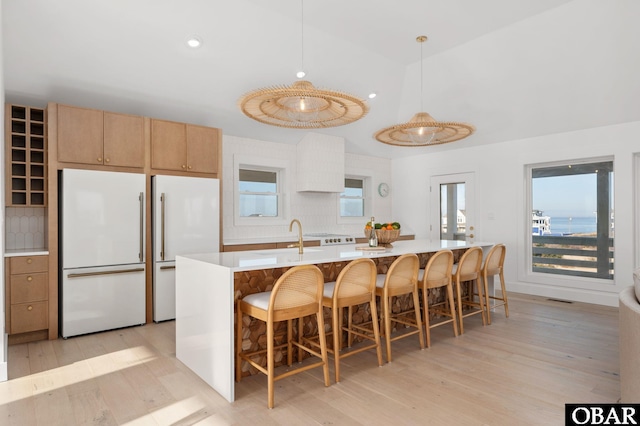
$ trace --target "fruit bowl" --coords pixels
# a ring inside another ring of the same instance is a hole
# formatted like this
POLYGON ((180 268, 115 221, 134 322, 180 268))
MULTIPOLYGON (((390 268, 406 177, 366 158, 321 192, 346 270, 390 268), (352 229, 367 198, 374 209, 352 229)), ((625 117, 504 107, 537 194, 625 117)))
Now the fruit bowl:
MULTIPOLYGON (((400 229, 388 230, 377 229, 375 230, 379 245, 387 246, 391 246, 391 243, 396 241, 400 234, 400 229)), ((364 233, 367 238, 369 237, 371 230, 365 229, 364 233)))

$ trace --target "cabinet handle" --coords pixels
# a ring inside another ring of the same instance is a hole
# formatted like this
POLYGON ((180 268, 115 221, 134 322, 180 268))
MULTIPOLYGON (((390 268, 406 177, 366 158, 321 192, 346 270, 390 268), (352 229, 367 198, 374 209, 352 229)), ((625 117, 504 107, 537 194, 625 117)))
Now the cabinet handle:
POLYGON ((33 308, 30 304, 27 308, 28 311, 31 311, 33 308))
POLYGON ((192 166, 188 166, 188 169, 191 170, 192 168, 192 166))
POLYGON ((32 279, 32 276, 28 276, 27 279, 27 281, 32 281, 33 277, 32 279))
POLYGON ((185 169, 186 167, 186 165, 182 165, 182 168, 185 169))
POLYGON ((105 162, 108 163, 110 162, 110 159, 109 158, 105 158, 105 162))
POLYGON ((102 159, 103 158, 99 157, 97 159, 98 162, 102 163, 102 159))
POLYGON ((26 260, 27 264, 31 264, 33 260, 30 258, 29 258, 26 260))

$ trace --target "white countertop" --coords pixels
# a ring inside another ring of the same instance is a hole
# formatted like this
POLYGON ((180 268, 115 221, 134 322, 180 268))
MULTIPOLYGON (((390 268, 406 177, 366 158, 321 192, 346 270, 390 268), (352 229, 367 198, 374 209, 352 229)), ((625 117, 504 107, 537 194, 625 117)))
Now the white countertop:
POLYGON ((242 271, 275 268, 309 264, 316 264, 352 260, 363 257, 375 258, 401 255, 407 253, 417 253, 434 252, 444 248, 457 249, 477 246, 482 247, 491 247, 493 243, 474 242, 470 243, 463 241, 441 240, 422 240, 407 240, 394 242, 393 247, 384 251, 369 251, 357 250, 356 247, 366 245, 358 244, 311 247, 305 247, 302 255, 298 254, 298 248, 293 248, 214 253, 208 253, 179 256, 221 266, 236 271, 242 271))
POLYGON ((31 256, 46 255, 50 252, 46 249, 14 249, 12 250, 6 250, 4 254, 4 257, 31 256))

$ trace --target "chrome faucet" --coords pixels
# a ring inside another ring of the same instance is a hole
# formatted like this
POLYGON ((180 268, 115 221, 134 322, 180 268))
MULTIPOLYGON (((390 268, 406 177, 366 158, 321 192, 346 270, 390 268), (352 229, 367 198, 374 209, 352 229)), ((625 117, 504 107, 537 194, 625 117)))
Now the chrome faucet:
POLYGON ((298 243, 288 245, 288 247, 298 247, 298 250, 299 254, 303 254, 303 247, 302 226, 299 220, 298 219, 294 219, 290 222, 289 231, 290 232, 292 232, 293 224, 297 222, 298 228, 298 243))

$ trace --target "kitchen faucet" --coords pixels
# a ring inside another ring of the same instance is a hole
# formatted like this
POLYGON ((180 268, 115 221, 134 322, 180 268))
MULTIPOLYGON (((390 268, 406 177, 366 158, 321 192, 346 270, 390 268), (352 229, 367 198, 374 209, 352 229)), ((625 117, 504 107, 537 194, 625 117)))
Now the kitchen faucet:
POLYGON ((290 222, 289 231, 291 233, 294 222, 295 223, 297 223, 298 227, 298 243, 288 245, 287 247, 298 247, 298 250, 299 254, 303 254, 303 246, 302 227, 301 223, 298 219, 294 219, 290 222))

